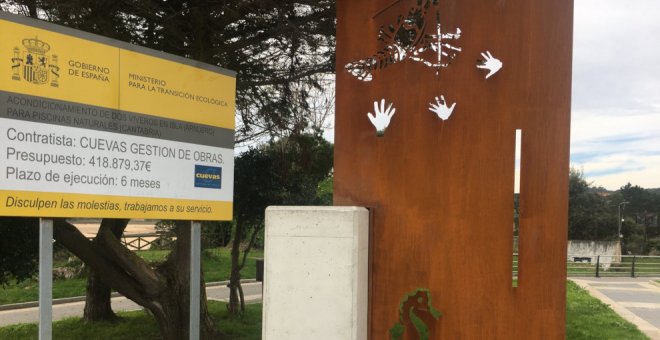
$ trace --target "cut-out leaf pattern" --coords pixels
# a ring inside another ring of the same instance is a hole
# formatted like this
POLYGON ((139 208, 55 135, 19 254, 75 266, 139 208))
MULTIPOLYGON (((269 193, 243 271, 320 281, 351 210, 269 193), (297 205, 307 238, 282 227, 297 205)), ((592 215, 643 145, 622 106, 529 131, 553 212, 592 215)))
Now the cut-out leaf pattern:
POLYGON ((434 69, 437 75, 441 68, 447 67, 462 49, 452 45, 447 41, 458 40, 461 36, 462 31, 458 27, 454 33, 442 33, 442 28, 440 23, 438 5, 440 0, 428 0, 424 2, 418 0, 416 6, 410 9, 407 15, 398 15, 396 25, 391 24, 381 26, 378 37, 379 41, 383 42, 386 46, 380 51, 368 58, 349 63, 345 67, 347 71, 360 80, 370 82, 373 78, 373 72, 408 59, 417 62, 434 69), (426 16, 431 7, 436 8, 436 25, 428 25, 426 16), (435 32, 427 32, 435 28, 435 32))

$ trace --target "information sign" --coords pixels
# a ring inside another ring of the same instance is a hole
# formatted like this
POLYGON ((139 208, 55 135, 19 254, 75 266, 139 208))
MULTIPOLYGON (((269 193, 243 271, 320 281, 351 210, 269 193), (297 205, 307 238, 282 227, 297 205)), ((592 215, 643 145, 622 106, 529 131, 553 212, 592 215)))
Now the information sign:
POLYGON ((228 220, 232 219, 235 91, 235 73, 217 67, 60 26, 3 13, 0 17, 0 57, 7 61, 0 69, 0 216, 188 219, 193 220, 228 220))

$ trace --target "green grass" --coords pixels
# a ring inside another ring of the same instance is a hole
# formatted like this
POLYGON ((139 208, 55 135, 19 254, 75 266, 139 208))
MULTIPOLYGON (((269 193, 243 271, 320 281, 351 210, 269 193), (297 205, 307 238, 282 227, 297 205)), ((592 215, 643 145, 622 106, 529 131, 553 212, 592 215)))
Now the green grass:
MULTIPOLYGON (((53 323, 53 339, 67 339, 74 340, 101 339, 126 340, 141 339, 145 340, 152 339, 158 339, 158 330, 154 318, 145 312, 139 311, 118 313, 122 318, 116 322, 98 322, 87 325, 78 318, 70 318, 53 323)), ((215 321, 218 328, 226 334, 228 339, 237 340, 261 339, 261 304, 250 304, 246 306, 246 312, 238 317, 229 315, 224 303, 209 301, 208 305, 210 314, 215 321)), ((0 328, 0 339, 22 340, 27 339, 36 339, 38 335, 38 324, 20 324, 0 328)))
MULTIPOLYGON (((0 288, 0 304, 9 304, 33 301, 38 301, 38 281, 34 280, 30 280, 9 286, 4 288, 0 288)), ((84 278, 75 278, 77 279, 59 280, 55 280, 53 283, 53 299, 68 297, 85 295, 86 279, 84 278)))
POLYGON ((574 282, 567 281, 567 312, 566 339, 571 340, 613 340, 624 339, 629 340, 644 339, 648 339, 636 326, 623 319, 605 304, 590 295, 584 290, 578 287, 574 282))
POLYGON ((567 275, 569 276, 579 274, 578 276, 585 274, 590 274, 587 276, 595 276, 596 269, 595 264, 574 262, 569 261, 567 264, 567 275))
MULTIPOLYGON (((213 248, 202 253, 203 268, 204 276, 206 282, 214 282, 228 280, 230 276, 231 266, 230 248, 213 248)), ((255 258, 263 258, 263 250, 252 250, 249 254, 245 266, 241 272, 243 279, 254 279, 256 276, 256 262, 255 258)), ((148 262, 158 262, 163 261, 170 252, 163 250, 149 250, 145 251, 139 251, 136 253, 148 262)))
MULTIPOLYGON (((660 275, 660 259, 656 258, 641 257, 637 257, 635 260, 635 269, 636 275, 640 275, 655 276, 660 275)), ((623 258, 622 260, 626 266, 630 269, 632 265, 632 258, 623 258)))
MULTIPOLYGON (((649 339, 633 325, 620 317, 606 305, 593 297, 569 280, 567 284, 567 311, 566 340, 640 340, 649 339)), ((85 324, 76 317, 53 323, 53 338, 70 339, 156 339, 158 332, 154 319, 143 311, 135 312, 119 313, 122 317, 121 321, 114 323, 103 323, 85 324)), ((239 318, 229 316, 224 303, 209 301, 209 311, 221 330, 227 334, 228 338, 237 340, 260 339, 261 333, 261 304, 247 305, 247 312, 239 318)), ((22 324, 0 328, 0 339, 35 339, 37 335, 37 324, 22 324)))
POLYGON ((147 262, 151 263, 160 262, 164 261, 167 256, 170 252, 169 250, 143 250, 139 251, 135 251, 135 255, 136 254, 142 258, 147 262))
MULTIPOLYGON (((214 248, 202 253, 202 257, 204 276, 205 282, 211 282, 224 281, 229 279, 231 267, 230 248, 214 248)), ((18 284, 14 284, 0 289, 0 305, 33 301, 38 301, 38 280, 30 280, 18 284)), ((57 280, 53 281, 53 298, 59 298, 81 296, 85 295, 86 278, 75 278, 77 279, 57 280)), ((243 279, 254 279, 256 276, 256 262, 255 258, 263 257, 263 250, 252 250, 249 255, 245 266, 241 272, 243 279)), ((148 250, 136 252, 137 254, 150 263, 160 262, 164 260, 169 252, 164 250, 148 250)))
MULTIPOLYGON (((230 276, 231 265, 230 248, 213 248, 209 257, 209 252, 206 252, 202 257, 204 263, 203 267, 205 282, 214 282, 228 280, 230 276)), ((244 267, 241 273, 243 279, 252 279, 256 278, 256 258, 263 258, 263 250, 252 250, 249 254, 244 267)))

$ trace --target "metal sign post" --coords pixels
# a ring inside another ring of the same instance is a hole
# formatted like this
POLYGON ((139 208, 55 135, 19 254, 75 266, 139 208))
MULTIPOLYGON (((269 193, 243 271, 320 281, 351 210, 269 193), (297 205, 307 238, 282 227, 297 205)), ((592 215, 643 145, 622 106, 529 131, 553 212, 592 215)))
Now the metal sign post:
POLYGON ((190 235, 191 239, 190 244, 190 313, 189 322, 189 339, 194 340, 198 340, 200 337, 200 275, 201 231, 201 223, 196 221, 191 221, 191 226, 190 235))
POLYGON ((39 340, 48 340, 52 339, 52 277, 53 255, 53 219, 40 218, 40 228, 39 233, 40 237, 39 248, 39 340))

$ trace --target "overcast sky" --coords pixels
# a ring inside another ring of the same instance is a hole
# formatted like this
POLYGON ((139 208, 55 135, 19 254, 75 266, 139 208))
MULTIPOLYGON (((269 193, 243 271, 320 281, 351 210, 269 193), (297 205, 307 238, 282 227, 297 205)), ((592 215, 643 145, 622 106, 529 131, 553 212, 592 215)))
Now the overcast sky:
POLYGON ((571 165, 584 170, 587 179, 597 185, 614 190, 628 183, 648 188, 660 188, 660 0, 575 0, 573 84, 571 150, 571 165))

